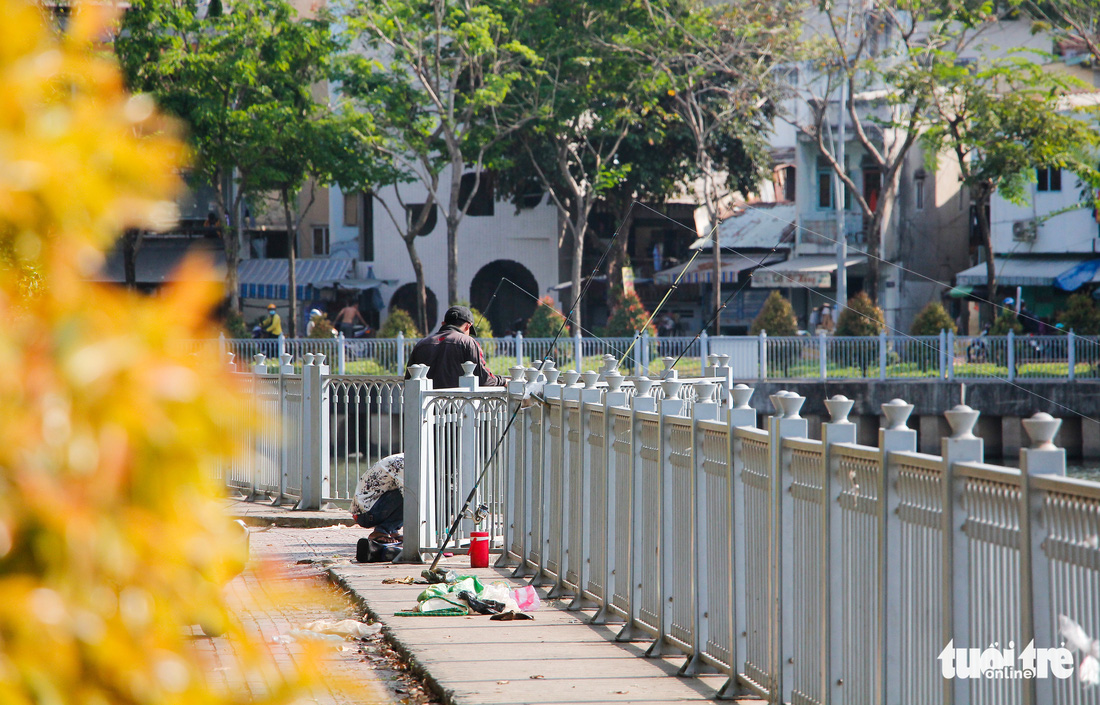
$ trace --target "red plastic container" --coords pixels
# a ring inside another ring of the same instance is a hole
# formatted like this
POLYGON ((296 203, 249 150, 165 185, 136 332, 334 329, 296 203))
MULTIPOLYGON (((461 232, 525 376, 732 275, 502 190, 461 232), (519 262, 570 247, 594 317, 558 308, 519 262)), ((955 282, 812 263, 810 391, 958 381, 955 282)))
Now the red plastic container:
POLYGON ((470 564, 471 568, 487 568, 489 564, 489 532, 485 531, 472 531, 469 549, 470 564))

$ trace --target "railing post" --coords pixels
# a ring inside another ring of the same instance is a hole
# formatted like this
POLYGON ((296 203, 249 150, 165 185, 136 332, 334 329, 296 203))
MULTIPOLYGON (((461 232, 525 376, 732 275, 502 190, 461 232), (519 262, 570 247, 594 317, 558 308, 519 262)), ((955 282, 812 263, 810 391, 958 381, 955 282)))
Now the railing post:
MULTIPOLYGON (((510 418, 513 413, 517 415, 505 442, 504 455, 505 459, 504 467, 502 551, 500 557, 495 563, 495 567, 506 567, 514 533, 520 531, 516 519, 520 510, 516 500, 516 488, 522 486, 527 467, 520 445, 515 439, 526 434, 528 416, 515 408, 521 405, 527 381, 525 368, 518 365, 510 369, 512 377, 506 386, 507 413, 510 418)), ((520 552, 520 567, 523 567, 523 553, 520 552)))
POLYGON ((1073 330, 1070 330, 1066 336, 1067 344, 1068 379, 1071 381, 1075 381, 1076 350, 1075 348, 1076 336, 1073 330))
MULTIPOLYGON (((291 354, 285 353, 280 356, 278 371, 279 376, 278 385, 279 413, 277 422, 280 430, 278 447, 279 463, 279 484, 277 494, 272 503, 277 507, 284 498, 292 465, 291 451, 288 441, 292 433, 298 431, 293 427, 287 394, 287 376, 294 374, 291 354)), ((306 400, 306 373, 303 367, 301 382, 301 394, 298 411, 300 415, 302 436, 298 439, 299 443, 297 448, 299 455, 297 466, 304 479, 304 463, 308 457, 306 444, 308 433, 306 425, 308 419, 305 415, 309 410, 306 400)), ((306 489, 305 484, 300 484, 304 493, 306 489)))
POLYGON ((406 365, 405 348, 405 337, 403 331, 398 330, 396 341, 396 353, 395 357, 397 364, 397 374, 402 375, 404 374, 406 365))
POLYGON ((226 338, 224 332, 219 332, 218 341, 218 346, 219 358, 224 360, 226 356, 227 348, 226 338))
POLYGON ((878 589, 879 593, 878 638, 884 658, 884 666, 880 671, 879 695, 878 702, 887 703, 901 702, 905 697, 904 684, 899 683, 898 676, 902 671, 902 637, 907 628, 902 616, 902 596, 905 588, 900 570, 889 561, 891 557, 902 555, 902 535, 898 514, 901 496, 896 489, 899 481, 898 466, 892 459, 895 452, 915 452, 917 447, 917 431, 907 428, 906 423, 915 406, 900 399, 894 399, 880 406, 886 419, 886 427, 879 430, 879 448, 881 453, 879 486, 876 491, 880 499, 879 518, 879 543, 877 561, 879 568, 878 589))
POLYGON ((302 432, 301 447, 302 497, 295 509, 310 510, 320 509, 327 478, 327 454, 325 450, 327 438, 324 433, 323 421, 327 421, 328 417, 327 409, 324 402, 323 355, 307 355, 302 372, 302 417, 301 422, 302 432))
POLYGON ((604 490, 606 527, 604 579, 603 596, 596 614, 589 621, 593 624, 604 624, 612 614, 611 609, 613 597, 617 588, 617 568, 626 568, 615 563, 617 555, 618 518, 617 514, 623 503, 623 498, 617 496, 617 473, 628 472, 629 468, 618 468, 617 455, 615 448, 615 417, 612 411, 613 407, 629 406, 626 393, 620 390, 624 378, 617 369, 613 368, 605 376, 608 387, 603 399, 604 417, 603 436, 604 440, 603 455, 605 474, 605 486, 604 490))
MULTIPOLYGON (((1044 526, 1043 517, 1045 494, 1031 489, 1031 475, 1049 475, 1066 476, 1066 451, 1054 445, 1053 440, 1062 422, 1046 413, 1040 412, 1021 422, 1031 442, 1031 447, 1021 450, 1021 496, 1019 513, 1020 529, 1020 564, 1021 642, 1017 648, 1021 650, 1038 638, 1037 648, 1058 645, 1058 626, 1052 620, 1053 606, 1050 594, 1050 561, 1043 545, 1049 533, 1049 526, 1044 526)), ((1024 682, 1024 705, 1038 705, 1054 702, 1053 679, 1032 678, 1024 682)))
POLYGON ((844 691, 838 687, 846 666, 832 656, 843 652, 845 636, 843 625, 833 615, 841 615, 845 575, 842 570, 833 569, 832 555, 840 556, 842 536, 840 512, 836 510, 844 487, 836 479, 833 457, 833 446, 840 443, 855 444, 858 426, 847 418, 855 402, 839 394, 824 401, 831 420, 822 424, 822 467, 824 505, 821 519, 822 547, 821 565, 826 567, 826 581, 819 597, 821 613, 825 619, 821 649, 821 690, 827 701, 835 699, 842 700, 844 691))
MULTIPOLYGON (((585 387, 580 391, 578 403, 578 415, 577 442, 580 446, 580 526, 571 526, 571 530, 580 531, 581 554, 578 559, 578 583, 574 599, 567 609, 576 610, 595 606, 593 602, 585 597, 585 591, 591 577, 591 539, 594 532, 598 532, 602 537, 607 535, 607 526, 592 527, 592 507, 593 485, 591 468, 594 449, 589 439, 592 422, 592 412, 586 408, 586 404, 601 404, 603 392, 595 386, 600 375, 593 371, 583 374, 585 387)), ((608 439, 604 437, 605 445, 608 439)))
POLYGON ((887 340, 885 330, 879 332, 878 340, 879 340, 878 352, 879 362, 879 380, 885 380, 886 376, 887 354, 887 340))
POLYGON ((434 511, 427 505, 431 495, 431 455, 428 443, 431 433, 431 419, 425 403, 425 394, 432 389, 432 381, 425 376, 429 368, 424 365, 415 365, 410 368, 411 378, 405 381, 403 391, 404 425, 403 429, 404 463, 403 541, 401 553, 395 563, 423 563, 420 549, 423 544, 423 537, 434 529, 425 523, 434 511))
POLYGON ((732 600, 728 638, 730 649, 730 676, 717 693, 717 699, 729 699, 738 697, 746 692, 738 680, 738 674, 743 671, 747 639, 741 628, 746 624, 748 606, 746 599, 746 560, 747 550, 744 501, 744 489, 738 478, 740 459, 739 442, 736 437, 735 429, 742 426, 756 428, 757 422, 756 412, 748 403, 754 390, 740 383, 730 389, 731 407, 728 413, 728 453, 730 473, 728 496, 731 520, 731 535, 729 543, 729 558, 732 575, 731 595, 732 600))
POLYGON ((649 375, 650 357, 650 352, 648 326, 642 330, 639 342, 642 353, 641 358, 642 368, 635 370, 635 375, 649 375))
POLYGON ((790 471, 791 453, 783 448, 783 440, 787 438, 808 438, 808 422, 799 413, 806 399, 794 392, 782 391, 773 396, 773 401, 779 413, 768 420, 772 434, 772 455, 773 534, 779 553, 774 568, 775 589, 773 595, 776 601, 771 612, 778 620, 773 656, 774 672, 776 680, 775 693, 780 694, 783 702, 790 702, 793 694, 793 683, 795 627, 794 621, 796 597, 794 592, 795 546, 795 530, 793 498, 794 475, 790 471))
MULTIPOLYGON (((962 483, 956 481, 953 464, 961 462, 982 462, 984 455, 983 440, 972 433, 980 412, 961 404, 944 413, 952 430, 952 435, 941 440, 941 452, 943 464, 942 493, 941 498, 943 581, 941 598, 943 602, 943 631, 942 642, 945 646, 953 640, 957 647, 970 647, 969 630, 970 607, 969 602, 969 540, 963 531, 968 517, 963 500, 962 483)), ((969 703, 969 680, 957 678, 953 680, 944 680, 944 702, 948 705, 969 703)))
POLYGON ((538 517, 539 522, 538 545, 539 563, 529 583, 533 586, 540 586, 544 584, 544 577, 548 571, 551 540, 550 536, 551 520, 561 518, 551 516, 552 502, 550 489, 552 484, 553 458, 552 438, 550 428, 555 415, 558 421, 559 437, 563 427, 562 419, 565 384, 557 382, 561 371, 550 369, 546 371, 548 381, 544 388, 544 397, 548 400, 558 400, 556 405, 548 403, 542 407, 540 452, 541 480, 540 493, 541 505, 538 517))
POLYGON ((818 333, 819 371, 819 377, 822 381, 827 379, 827 338, 824 330, 819 330, 818 333))
POLYGON ((643 574, 644 564, 644 550, 642 546, 643 522, 654 520, 645 511, 645 500, 641 493, 642 485, 643 464, 641 454, 643 448, 640 436, 641 422, 637 416, 638 412, 656 412, 658 402, 651 392, 653 381, 641 376, 635 378, 636 394, 630 399, 631 411, 631 461, 629 471, 631 475, 630 564, 628 572, 629 602, 625 627, 616 635, 616 641, 631 641, 637 632, 635 625, 640 618, 641 600, 641 581, 650 577, 643 574))
POLYGON ((346 340, 344 335, 341 331, 337 336, 336 340, 337 358, 337 368, 338 374, 342 375, 346 374, 346 340))
POLYGON ((285 344, 286 340, 284 334, 279 334, 277 341, 277 357, 280 359, 285 352, 285 344))
POLYGON ((675 562, 670 554, 674 541, 674 508, 673 503, 675 484, 670 466, 672 461, 671 429, 666 423, 666 417, 684 415, 686 404, 678 395, 683 383, 670 374, 661 383, 665 397, 658 402, 659 474, 660 490, 660 540, 657 549, 659 561, 658 592, 660 596, 658 615, 658 633, 656 639, 646 652, 646 656, 657 656, 665 653, 666 638, 671 634, 672 614, 670 606, 676 595, 675 585, 683 580, 675 573, 675 562))
POLYGON ((946 370, 945 376, 948 381, 952 381, 954 377, 955 339, 955 332, 948 330, 946 334, 945 352, 946 370))
POLYGON ((947 331, 941 328, 938 341, 938 368, 939 372, 938 379, 946 379, 947 373, 947 331))
MULTIPOLYGON (((259 399, 263 388, 259 381, 256 377, 266 376, 269 372, 265 362, 265 354, 258 353, 253 356, 253 363, 250 368, 254 377, 251 381, 253 394, 251 402, 262 410, 259 399)), ((251 465, 251 488, 245 500, 250 502, 256 500, 260 495, 258 487, 259 483, 259 475, 262 471, 262 463, 258 461, 254 454, 250 453, 248 457, 251 465)), ((281 453, 276 450, 278 457, 281 461, 281 453)), ((265 421, 274 422, 273 420, 265 419, 265 421)))
POLYGON ((758 340, 758 379, 764 382, 767 378, 767 367, 768 363, 767 356, 767 335, 766 331, 762 330, 759 335, 758 340))
POLYGON ((705 330, 701 332, 699 340, 699 355, 701 366, 701 370, 700 377, 707 376, 706 372, 707 364, 707 359, 709 352, 709 336, 705 330))
MULTIPOLYGON (((633 362, 634 367, 632 372, 636 375, 644 374, 643 367, 643 359, 642 346, 636 342, 632 350, 633 362)), ((638 333, 636 330, 635 334, 635 338, 638 338, 638 333)))
MULTIPOLYGON (((702 656, 710 637, 709 616, 711 597, 709 593, 708 566, 709 544, 711 540, 722 541, 724 537, 711 535, 707 498, 707 477, 704 452, 704 433, 698 422, 724 420, 724 407, 715 400, 719 386, 711 382, 701 382, 694 385, 697 400, 692 408, 692 474, 691 503, 694 508, 693 545, 694 549, 692 582, 694 589, 694 620, 692 650, 691 656, 680 670, 680 675, 693 676, 703 672, 705 665, 702 656)), ((726 595, 719 595, 714 598, 720 600, 728 599, 726 595)))
POLYGON ((520 330, 515 333, 515 342, 516 364, 520 366, 524 366, 523 343, 523 334, 520 330))
POLYGON ((1010 329, 1007 334, 1006 340, 1007 350, 1007 378, 1009 382, 1014 382, 1016 377, 1015 342, 1015 336, 1014 331, 1010 329))
POLYGON ((583 344, 581 331, 578 328, 574 334, 574 343, 575 369, 582 372, 584 371, 583 360, 583 344))

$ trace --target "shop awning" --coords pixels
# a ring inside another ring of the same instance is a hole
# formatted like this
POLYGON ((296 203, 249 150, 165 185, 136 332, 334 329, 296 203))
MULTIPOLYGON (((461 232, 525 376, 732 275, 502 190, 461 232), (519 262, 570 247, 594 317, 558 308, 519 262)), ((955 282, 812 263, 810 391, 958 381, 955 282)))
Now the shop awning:
MULTIPOLYGON (((722 220, 718 228, 719 244, 724 248, 772 248, 782 243, 793 243, 797 219, 796 205, 790 203, 755 203, 736 207, 734 214, 722 220)), ((712 240, 707 233, 700 233, 701 237, 691 244, 692 249, 711 249, 713 244, 712 240)))
MULTIPOLYGON (((653 280, 658 284, 669 285, 674 283, 682 271, 687 270, 680 280, 681 284, 711 283, 713 278, 713 258, 709 256, 699 256, 692 262, 679 265, 656 273, 653 280)), ((722 283, 733 283, 737 281, 739 272, 757 266, 765 255, 761 254, 749 254, 723 253, 721 261, 722 283)), ((784 255, 769 255, 763 264, 767 266, 782 262, 784 255)))
MULTIPOLYGON (((836 271, 838 265, 835 255, 814 255, 797 257, 756 271, 753 276, 751 286, 757 288, 788 288, 793 287, 830 288, 832 284, 832 273, 836 271)), ((860 255, 848 256, 845 262, 847 268, 866 263, 867 257, 860 255)))
MULTIPOLYGON (((245 298, 276 299, 286 299, 289 267, 286 259, 249 259, 241 262, 239 267, 240 295, 245 298)), ((319 289, 330 286, 335 282, 344 279, 352 268, 353 260, 344 258, 312 258, 296 260, 296 293, 298 300, 315 299, 319 289)))
MULTIPOLYGON (((1065 283, 1075 289, 1090 281, 1100 281, 1095 270, 1087 280, 1082 279, 1085 268, 1077 269, 1091 261, 1083 258, 1062 258, 1050 259, 1031 257, 994 257, 997 285, 1014 286, 1052 286, 1061 275, 1066 274, 1065 283), (1071 270, 1077 271, 1070 277, 1071 270), (1078 279, 1082 281, 1073 286, 1078 279)), ((987 264, 983 262, 956 274, 956 286, 987 284, 987 264)))

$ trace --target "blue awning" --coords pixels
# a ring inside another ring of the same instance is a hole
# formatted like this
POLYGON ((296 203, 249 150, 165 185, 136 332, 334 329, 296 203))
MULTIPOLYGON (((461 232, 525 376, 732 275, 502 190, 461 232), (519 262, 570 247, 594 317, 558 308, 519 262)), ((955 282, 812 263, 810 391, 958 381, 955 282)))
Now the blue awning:
POLYGON ((1094 259, 1081 263, 1062 273, 1055 278, 1054 283, 1055 288, 1063 291, 1072 292, 1086 284, 1097 280, 1097 274, 1100 269, 1100 259, 1094 259))
MULTIPOLYGON (((241 262, 239 266, 240 295, 244 298, 275 299, 287 300, 288 289, 289 267, 286 259, 249 259, 241 262)), ((296 260, 296 299, 307 300, 317 298, 319 288, 331 286, 333 282, 347 277, 352 268, 353 260, 345 258, 311 258, 296 260)))

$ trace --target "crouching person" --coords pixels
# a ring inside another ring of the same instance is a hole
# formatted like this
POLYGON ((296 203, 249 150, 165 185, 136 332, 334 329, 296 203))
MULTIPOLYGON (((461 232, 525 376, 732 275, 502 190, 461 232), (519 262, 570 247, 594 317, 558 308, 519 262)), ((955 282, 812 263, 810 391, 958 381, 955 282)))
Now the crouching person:
POLYGON ((403 480, 404 454, 394 454, 381 459, 367 470, 360 479, 351 502, 351 513, 358 525, 373 530, 367 538, 359 540, 357 548, 357 561, 362 562, 377 562, 390 561, 400 553, 403 521, 403 480))

